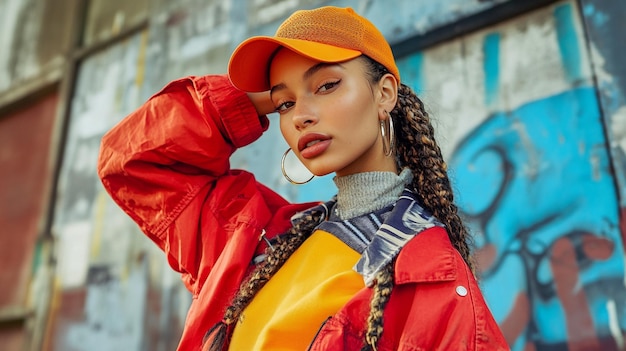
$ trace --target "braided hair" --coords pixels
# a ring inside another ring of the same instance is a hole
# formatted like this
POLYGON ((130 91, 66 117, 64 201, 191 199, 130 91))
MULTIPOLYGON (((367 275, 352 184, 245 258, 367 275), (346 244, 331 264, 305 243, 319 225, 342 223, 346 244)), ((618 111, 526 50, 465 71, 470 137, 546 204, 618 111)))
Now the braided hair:
POLYGON ((244 310, 248 305, 256 294, 269 280, 312 233, 317 226, 323 219, 324 211, 312 211, 302 218, 284 234, 276 237, 276 243, 266 249, 265 255, 265 259, 255 267, 246 280, 241 284, 230 305, 226 310, 223 319, 209 330, 206 334, 202 349, 204 351, 221 351, 225 345, 227 341, 228 328, 235 325, 244 310))
MULTIPOLYGON (((396 138, 395 152, 397 161, 400 168, 409 167, 413 174, 413 179, 409 187, 415 194, 422 206, 429 211, 446 226, 449 238, 469 267, 474 273, 474 265, 470 250, 471 238, 458 213, 458 209, 454 202, 453 191, 447 173, 447 167, 435 138, 434 131, 428 114, 425 110, 423 103, 409 86, 400 83, 398 94, 398 100, 395 107, 389 114, 393 121, 396 138)), ((393 261, 379 273, 371 302, 370 315, 367 321, 366 342, 361 351, 376 350, 376 344, 382 335, 383 329, 382 310, 388 301, 393 284, 393 261)), ((362 56, 367 65, 370 82, 375 84, 389 71, 382 65, 367 56, 362 56)))
MULTIPOLYGON (((472 271, 474 266, 470 255, 469 241, 470 237, 458 213, 457 208, 453 201, 453 193, 447 173, 447 167, 434 137, 434 130, 422 102, 408 86, 401 84, 398 93, 398 100, 394 109, 390 112, 396 137, 395 153, 399 166, 411 168, 413 175, 413 180, 409 187, 416 195, 421 204, 445 225, 452 244, 459 252, 472 271)), ((323 211, 310 213, 293 226, 287 233, 278 237, 276 245, 267 249, 265 260, 257 265, 246 280, 241 284, 230 305, 226 310, 223 319, 209 330, 203 344, 202 351, 221 351, 227 343, 228 329, 234 325, 256 294, 269 280, 312 233, 322 220, 323 211)), ((383 332, 383 315, 385 307, 390 298, 394 283, 394 260, 380 270, 375 277, 369 315, 365 322, 364 345, 361 351, 375 350, 383 332)), ((366 56, 360 56, 366 65, 369 79, 371 84, 377 83, 389 71, 382 65, 366 56)))

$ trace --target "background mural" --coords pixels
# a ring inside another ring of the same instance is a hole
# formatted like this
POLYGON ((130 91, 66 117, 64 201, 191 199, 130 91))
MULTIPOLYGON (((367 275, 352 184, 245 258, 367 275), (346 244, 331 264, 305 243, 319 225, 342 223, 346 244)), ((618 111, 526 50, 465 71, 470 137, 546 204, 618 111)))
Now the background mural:
MULTIPOLYGON (((0 271, 0 350, 175 350, 191 297, 159 251, 109 198, 94 173, 101 136, 170 80, 186 75, 223 73, 232 49, 250 35, 270 34, 293 10, 327 5, 350 6, 372 20, 392 43, 403 80, 421 95, 435 126, 462 213, 474 235, 482 287, 490 307, 513 350, 626 350, 626 92, 626 49, 621 38, 626 31, 626 2, 613 0, 499 0, 346 0, 328 1, 306 0, 190 0, 178 1, 140 0, 131 2, 119 0, 0 0, 0 256, 5 263, 0 271)), ((292 186, 281 176, 280 159, 286 147, 275 122, 260 140, 234 153, 232 167, 252 170, 260 180, 292 201, 326 200, 336 192, 331 176, 321 177, 303 186, 292 186)), ((288 174, 303 172, 296 163, 288 174)))
POLYGON ((442 137, 445 141, 462 211, 474 233, 485 295, 513 350, 624 350, 626 300, 624 246, 619 217, 619 202, 601 110, 575 3, 560 3, 506 23, 404 58, 401 72, 410 78, 410 84, 437 107, 432 116, 438 121, 442 137), (438 67, 445 67, 450 73, 442 75, 438 67))

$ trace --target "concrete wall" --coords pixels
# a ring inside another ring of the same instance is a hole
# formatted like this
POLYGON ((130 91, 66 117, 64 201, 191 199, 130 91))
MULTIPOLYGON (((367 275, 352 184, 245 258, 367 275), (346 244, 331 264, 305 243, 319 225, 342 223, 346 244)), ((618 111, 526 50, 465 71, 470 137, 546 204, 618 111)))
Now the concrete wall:
MULTIPOLYGON (((50 147, 49 161, 34 182, 55 190, 30 201, 42 207, 35 214, 40 224, 22 250, 26 261, 10 261, 24 273, 16 291, 29 291, 31 298, 0 305, 0 344, 11 339, 10 350, 29 349, 64 350, 174 350, 191 297, 156 248, 108 198, 94 172, 100 136, 170 80, 181 76, 224 72, 231 52, 240 41, 252 35, 270 34, 293 10, 327 5, 350 6, 372 20, 384 32, 397 54, 403 82, 414 88, 427 104, 451 172, 461 210, 475 234, 484 293, 513 350, 625 350, 626 312, 625 261, 626 113, 626 51, 620 43, 626 4, 618 1, 469 1, 465 0, 329 1, 302 0, 264 1, 81 1, 0 0, 0 122, 28 119, 9 111, 33 104, 56 107, 56 122, 42 126, 50 147), (18 323, 2 323, 3 310, 16 304, 24 309, 18 323), (54 100, 30 98, 50 91, 60 97, 54 100), (68 23, 54 33, 48 23, 68 23), (49 248, 50 254, 37 254, 36 247, 49 248), (51 3, 68 11, 53 11, 51 3), (19 341, 35 335, 35 342, 19 341)), ((293 201, 323 200, 335 194, 331 177, 319 178, 296 188, 281 177, 280 158, 286 147, 275 123, 259 141, 237 152, 231 166, 254 171, 258 179, 293 201)), ((11 166, 24 152, 31 154, 45 147, 39 144, 6 144, 1 140, 0 168, 11 166)), ((9 136, 30 131, 27 126, 14 122, 0 124, 9 136)), ((11 200, 2 200, 0 223, 28 221, 6 216, 11 200)), ((10 187, 27 184, 17 171, 12 174, 10 187)), ((0 241, 5 245, 16 230, 0 232, 0 241)), ((8 187, 0 188, 0 200, 13 193, 8 187)), ((23 159, 25 163, 40 164, 46 160, 23 159)))

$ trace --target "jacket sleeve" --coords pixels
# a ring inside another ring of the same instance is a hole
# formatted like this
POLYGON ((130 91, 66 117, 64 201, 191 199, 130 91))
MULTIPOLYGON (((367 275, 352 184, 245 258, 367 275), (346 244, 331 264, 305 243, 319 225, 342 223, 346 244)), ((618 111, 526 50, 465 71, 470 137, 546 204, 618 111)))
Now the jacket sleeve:
POLYGON ((102 140, 98 163, 98 173, 106 190, 117 204, 138 224, 142 231, 166 253, 171 266, 182 274, 188 289, 197 278, 203 247, 209 245, 216 253, 224 246, 227 238, 220 238, 219 232, 228 222, 223 212, 217 213, 220 208, 229 206, 226 201, 238 197, 231 189, 227 190, 228 196, 212 196, 220 187, 219 180, 226 177, 235 188, 238 183, 229 166, 229 158, 236 149, 254 141, 268 128, 267 116, 258 116, 254 107, 246 95, 232 86, 225 75, 189 77, 171 82, 107 133, 102 140), (210 227, 216 233, 200 233, 210 227), (200 221, 210 223, 200 225, 200 221))

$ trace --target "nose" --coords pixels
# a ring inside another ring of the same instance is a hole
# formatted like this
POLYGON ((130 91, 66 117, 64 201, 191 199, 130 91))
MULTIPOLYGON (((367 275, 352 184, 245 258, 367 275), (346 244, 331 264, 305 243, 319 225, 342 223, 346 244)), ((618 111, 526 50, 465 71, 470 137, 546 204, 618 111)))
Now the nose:
POLYGON ((293 122, 296 129, 301 130, 317 123, 319 119, 318 119, 317 115, 311 107, 307 104, 302 101, 297 101, 299 102, 295 105, 293 117, 293 122))

